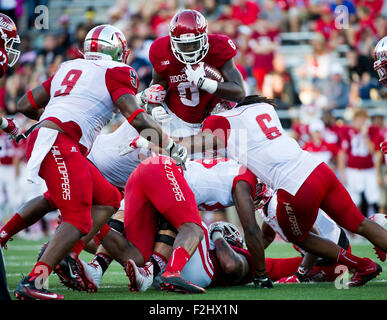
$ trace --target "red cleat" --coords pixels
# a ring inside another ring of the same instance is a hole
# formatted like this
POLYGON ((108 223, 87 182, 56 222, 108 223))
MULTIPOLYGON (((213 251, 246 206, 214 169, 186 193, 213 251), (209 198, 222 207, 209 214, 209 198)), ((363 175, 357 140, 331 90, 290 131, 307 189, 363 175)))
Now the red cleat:
POLYGON ((21 282, 18 285, 14 292, 15 297, 19 300, 63 300, 64 298, 62 295, 53 293, 43 288, 37 288, 34 280, 31 280, 31 277, 28 276, 23 278, 21 282))
POLYGON ((352 287, 361 286, 362 286, 379 275, 382 271, 382 267, 368 258, 363 258, 368 261, 367 265, 361 272, 357 271, 356 271, 352 277, 350 282, 347 284, 352 287))
POLYGON ((159 282, 160 286, 161 289, 168 292, 170 291, 182 293, 205 293, 206 291, 205 289, 190 282, 184 279, 178 272, 174 273, 168 272, 166 271, 159 276, 161 277, 157 277, 159 282))

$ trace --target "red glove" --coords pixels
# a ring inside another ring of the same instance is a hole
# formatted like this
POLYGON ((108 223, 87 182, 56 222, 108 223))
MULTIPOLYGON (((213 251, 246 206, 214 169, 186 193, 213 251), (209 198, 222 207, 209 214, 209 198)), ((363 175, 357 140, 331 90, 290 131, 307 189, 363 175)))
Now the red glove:
POLYGON ((383 142, 380 144, 380 146, 382 153, 387 154, 387 140, 383 142))
POLYGON ((2 122, 0 124, 0 129, 1 129, 9 135, 11 139, 15 139, 19 132, 19 128, 16 125, 12 119, 1 118, 2 122))

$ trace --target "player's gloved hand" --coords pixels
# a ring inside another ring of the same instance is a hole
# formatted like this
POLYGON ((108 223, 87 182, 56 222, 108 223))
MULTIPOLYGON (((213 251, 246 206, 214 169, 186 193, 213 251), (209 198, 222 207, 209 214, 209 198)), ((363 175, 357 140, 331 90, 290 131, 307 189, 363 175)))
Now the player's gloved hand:
POLYGON ((382 153, 387 154, 387 140, 383 142, 380 144, 380 146, 382 153))
POLYGON ((122 156, 132 152, 138 148, 142 148, 147 149, 149 146, 149 141, 139 135, 135 139, 131 140, 128 142, 120 145, 119 148, 119 155, 122 156))
POLYGON ((0 248, 8 249, 7 248, 7 243, 8 241, 12 241, 14 239, 10 237, 9 237, 7 233, 5 231, 1 231, 0 234, 0 248))
POLYGON ((162 106, 157 106, 159 107, 154 107, 152 110, 152 116, 155 121, 162 124, 167 123, 170 121, 171 121, 171 117, 167 112, 162 106))
POLYGON ((268 277, 266 273, 263 275, 261 275, 255 274, 254 279, 253 281, 256 288, 273 288, 273 284, 272 280, 268 277))
POLYGON ((207 78, 205 72, 203 62, 198 63, 198 67, 194 70, 191 65, 187 64, 185 72, 187 76, 187 80, 196 86, 200 89, 204 90, 212 94, 217 90, 218 82, 214 80, 207 78))
POLYGON ((166 95, 166 91, 163 86, 159 85, 160 84, 155 84, 144 90, 143 93, 142 98, 148 103, 156 103, 160 104, 164 102, 166 95))
POLYGON ((185 147, 178 144, 173 141, 172 142, 167 148, 165 148, 171 158, 175 161, 178 166, 182 166, 185 170, 185 165, 184 165, 187 159, 188 153, 186 148, 185 147))
POLYGON ((16 139, 17 136, 19 132, 19 129, 15 123, 12 119, 8 119, 1 117, 0 129, 1 129, 6 133, 8 134, 9 138, 13 140, 16 139))

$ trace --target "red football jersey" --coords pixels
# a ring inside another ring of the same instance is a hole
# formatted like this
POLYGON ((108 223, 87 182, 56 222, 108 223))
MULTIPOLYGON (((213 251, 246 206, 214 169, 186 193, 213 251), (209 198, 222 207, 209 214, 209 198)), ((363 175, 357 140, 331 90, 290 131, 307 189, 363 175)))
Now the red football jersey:
MULTIPOLYGON (((370 153, 366 144, 360 132, 355 129, 351 127, 347 127, 343 135, 343 139, 341 145, 342 149, 346 150, 347 158, 347 166, 350 168, 361 169, 365 169, 372 168, 374 165, 373 157, 370 153)), ((375 149, 378 147, 378 142, 376 138, 370 135, 370 132, 368 132, 369 138, 374 145, 375 149)))
MULTIPOLYGON (((157 39, 152 43, 149 53, 149 58, 155 71, 168 82, 168 89, 165 101, 169 109, 181 119, 189 123, 201 123, 211 109, 212 100, 215 96, 203 90, 199 90, 196 86, 187 81, 185 72, 184 71, 185 65, 176 59, 171 48, 170 37, 166 36, 157 39)), ((215 35, 208 35, 209 47, 209 51, 202 61, 219 69, 229 60, 235 56, 237 52, 236 47, 232 40, 228 36, 213 34, 215 35)))
POLYGON ((317 157, 323 161, 327 164, 330 165, 333 159, 337 156, 339 149, 337 145, 338 144, 334 144, 328 143, 324 140, 323 139, 320 145, 317 145, 312 142, 314 141, 309 141, 304 145, 303 150, 307 151, 314 154, 317 157))
POLYGON ((237 282, 231 280, 228 275, 224 273, 220 266, 219 262, 217 258, 215 250, 210 250, 209 252, 210 258, 213 263, 214 269, 213 279, 210 286, 237 286, 247 284, 253 281, 255 273, 255 269, 253 260, 248 250, 239 247, 231 246, 232 249, 238 253, 243 255, 246 259, 249 265, 249 272, 244 278, 237 282))
POLYGON ((0 78, 6 73, 6 69, 8 64, 8 56, 4 48, 0 48, 0 78))

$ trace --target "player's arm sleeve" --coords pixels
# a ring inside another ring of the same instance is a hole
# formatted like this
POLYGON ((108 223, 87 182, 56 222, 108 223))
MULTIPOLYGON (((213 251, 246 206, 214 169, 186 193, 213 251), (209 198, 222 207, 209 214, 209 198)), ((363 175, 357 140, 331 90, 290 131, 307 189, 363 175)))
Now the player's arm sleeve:
POLYGON ((251 192, 251 196, 253 200, 254 199, 256 191, 257 179, 255 175, 249 170, 241 165, 241 167, 238 175, 234 178, 232 188, 232 193, 234 193, 235 189, 236 186, 239 181, 245 181, 247 184, 251 192))
POLYGON ((108 90, 113 101, 115 103, 120 96, 127 94, 136 95, 138 89, 139 81, 136 71, 132 68, 128 66, 119 67, 111 68, 107 69, 105 79, 106 86, 108 90))

